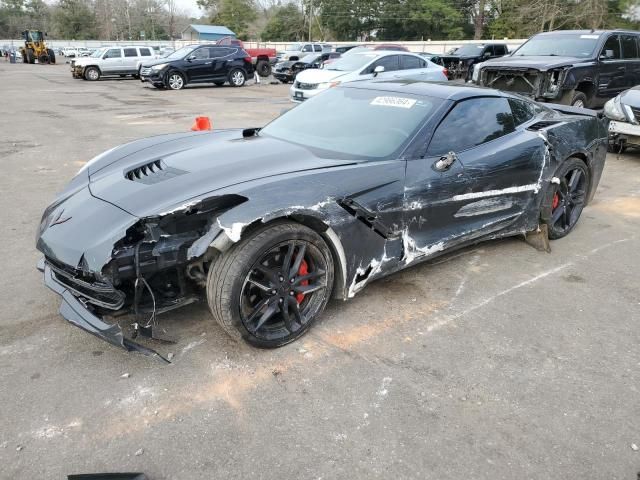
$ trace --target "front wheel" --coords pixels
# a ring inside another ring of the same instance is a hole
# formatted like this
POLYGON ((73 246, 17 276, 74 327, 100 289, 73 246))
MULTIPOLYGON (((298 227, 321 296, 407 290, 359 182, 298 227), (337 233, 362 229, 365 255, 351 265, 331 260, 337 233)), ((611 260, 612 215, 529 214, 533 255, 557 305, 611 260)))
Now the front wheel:
POLYGON ((585 94, 581 92, 574 92, 571 102, 571 106, 582 108, 588 108, 588 100, 585 94))
POLYGON ((588 168, 582 160, 575 158, 569 158, 558 170, 553 178, 558 181, 551 184, 551 188, 548 194, 550 196, 548 200, 551 206, 549 218, 543 221, 548 225, 549 238, 553 240, 561 238, 569 234, 578 222, 583 209, 586 204, 590 182, 590 176, 588 168))
POLYGON ((246 76, 243 70, 238 69, 232 70, 229 75, 229 80, 230 84, 234 87, 241 87, 245 84, 246 80, 246 76))
POLYGON ((226 332, 235 338, 242 338, 252 345, 263 348, 275 348, 295 340, 307 331, 325 308, 332 290, 334 272, 331 252, 321 236, 309 228, 295 223, 283 222, 268 225, 250 234, 230 250, 214 261, 209 270, 207 284, 207 299, 213 316, 226 332))
POLYGON ((99 69, 96 67, 89 67, 85 70, 84 74, 84 78, 87 80, 92 81, 96 81, 100 79, 100 74, 101 76, 99 69))
POLYGON ((168 88, 174 90, 178 90, 182 89, 185 85, 185 80, 183 76, 178 72, 174 71, 168 73, 166 79, 165 83, 168 88))

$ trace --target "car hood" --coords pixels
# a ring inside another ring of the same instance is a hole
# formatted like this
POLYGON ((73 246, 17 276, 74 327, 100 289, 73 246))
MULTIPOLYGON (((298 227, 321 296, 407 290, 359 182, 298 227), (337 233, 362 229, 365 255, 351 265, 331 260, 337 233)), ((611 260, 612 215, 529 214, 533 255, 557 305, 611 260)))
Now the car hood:
POLYGON ((169 63, 176 60, 175 59, 171 60, 170 60, 166 58, 155 58, 157 59, 147 60, 142 63, 142 67, 149 67, 162 64, 169 63))
POLYGON ((309 69, 301 72, 296 76, 296 81, 304 83, 320 83, 329 82, 348 74, 352 72, 338 71, 339 70, 322 69, 309 69))
POLYGON ((494 68, 498 67, 513 68, 533 68, 544 71, 565 66, 570 66, 577 63, 582 63, 586 60, 580 58, 572 57, 540 56, 507 56, 485 61, 483 67, 486 68, 494 68))
POLYGON ((92 195, 116 206, 133 215, 141 217, 162 213, 197 197, 218 190, 252 181, 310 170, 336 167, 355 162, 320 157, 308 149, 285 141, 263 136, 243 137, 243 130, 228 130, 224 131, 188 133, 154 137, 122 146, 105 154, 89 166, 89 187, 92 195))
POLYGON ((635 108, 640 108, 640 86, 637 86, 625 91, 620 94, 620 99, 623 104, 635 108))

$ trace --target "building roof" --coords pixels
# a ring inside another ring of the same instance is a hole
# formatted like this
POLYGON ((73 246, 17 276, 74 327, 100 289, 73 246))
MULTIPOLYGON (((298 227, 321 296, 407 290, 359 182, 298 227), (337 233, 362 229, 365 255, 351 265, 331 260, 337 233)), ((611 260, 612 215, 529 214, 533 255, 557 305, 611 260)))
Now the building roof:
POLYGON ((224 26, 210 25, 192 24, 185 28, 183 32, 190 28, 201 34, 212 34, 231 35, 235 36, 235 33, 226 27, 224 26))

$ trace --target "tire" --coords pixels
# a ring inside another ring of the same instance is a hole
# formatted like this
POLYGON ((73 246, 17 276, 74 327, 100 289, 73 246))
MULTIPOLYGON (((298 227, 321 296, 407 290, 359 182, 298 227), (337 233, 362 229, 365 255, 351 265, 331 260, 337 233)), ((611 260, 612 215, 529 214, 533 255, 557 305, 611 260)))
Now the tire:
POLYGON ((224 81, 215 81, 214 84, 219 87, 224 86, 226 82, 224 81))
POLYGON ((267 77, 271 75, 272 69, 270 64, 269 61, 265 60, 259 60, 256 64, 256 70, 259 76, 263 77, 267 77))
POLYGON ((186 82, 183 75, 177 71, 171 71, 166 74, 165 80, 165 84, 166 88, 173 90, 179 90, 183 88, 186 84, 186 82))
POLYGON ((588 100, 586 96, 583 92, 576 91, 573 95, 571 100, 570 105, 573 106, 581 108, 588 108, 588 100))
POLYGON ((35 53, 33 49, 27 49, 26 52, 26 56, 22 58, 24 63, 26 59, 26 63, 33 64, 35 63, 35 53))
POLYGON ((276 348, 296 340, 308 330, 324 309, 330 297, 333 283, 334 269, 331 252, 321 236, 306 226, 289 222, 277 222, 265 226, 249 234, 215 261, 209 269, 207 281, 207 298, 212 315, 224 330, 234 339, 243 339, 251 345, 262 348, 276 348), (302 250, 302 259, 298 258, 302 250))
POLYGON ((563 162, 553 177, 559 179, 560 183, 551 183, 545 198, 542 216, 542 222, 548 225, 549 238, 553 240, 565 237, 573 230, 579 219, 587 200, 590 186, 590 174, 587 165, 580 159, 572 157, 563 162), (545 215, 544 210, 550 213, 545 215))
POLYGON ((100 70, 96 67, 91 66, 91 67, 86 68, 83 75, 86 80, 91 81, 95 81, 99 80, 101 75, 100 70))
POLYGON ((229 82, 231 86, 236 87, 241 87, 245 85, 246 79, 246 75, 244 71, 240 69, 233 69, 229 74, 229 82))
POLYGON ((56 59, 55 52, 51 49, 47 49, 48 56, 49 58, 49 62, 50 64, 54 64, 56 63, 56 59))
POLYGON ((49 57, 47 53, 43 53, 38 56, 38 60, 39 64, 48 64, 49 62, 49 57))

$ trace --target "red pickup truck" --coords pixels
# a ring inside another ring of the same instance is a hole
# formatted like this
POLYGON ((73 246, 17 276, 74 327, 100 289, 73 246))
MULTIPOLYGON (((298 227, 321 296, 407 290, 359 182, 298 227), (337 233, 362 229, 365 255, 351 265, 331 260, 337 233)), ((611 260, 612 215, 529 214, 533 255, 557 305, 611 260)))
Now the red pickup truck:
POLYGON ((243 43, 241 40, 231 37, 224 37, 216 42, 216 45, 227 46, 235 46, 244 49, 251 57, 255 68, 259 75, 263 77, 266 77, 270 75, 272 70, 272 66, 276 61, 276 50, 271 48, 245 48, 243 43))

